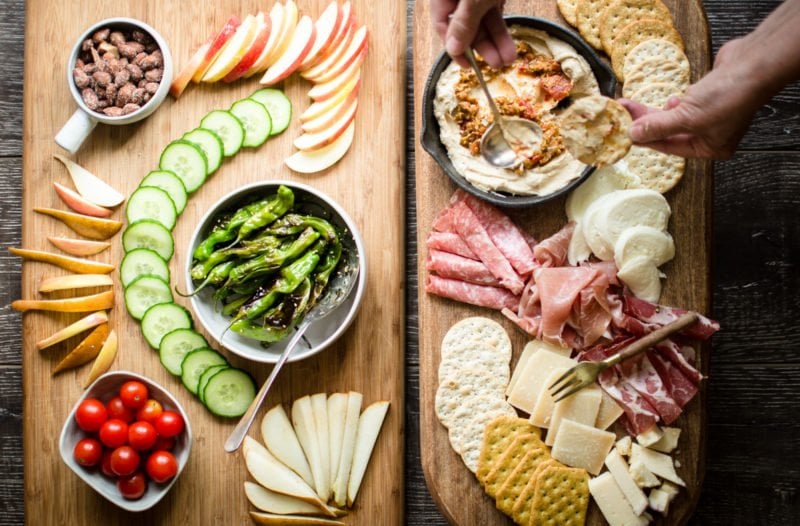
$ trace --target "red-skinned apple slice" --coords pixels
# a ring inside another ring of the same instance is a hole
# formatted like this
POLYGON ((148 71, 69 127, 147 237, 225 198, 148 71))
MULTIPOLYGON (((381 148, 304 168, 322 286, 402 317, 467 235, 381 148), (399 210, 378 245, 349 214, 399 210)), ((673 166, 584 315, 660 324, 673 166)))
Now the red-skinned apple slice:
POLYGON ((260 71, 264 71, 278 61, 288 47, 291 41, 297 25, 299 16, 299 10, 293 0, 287 0, 284 6, 284 22, 282 28, 282 32, 271 54, 267 56, 261 65, 260 71))
POLYGON ((355 17, 352 13, 352 4, 348 1, 341 5, 340 9, 341 13, 341 19, 333 37, 326 47, 320 50, 317 56, 310 60, 307 59, 301 66, 300 70, 303 71, 311 68, 317 64, 327 59, 333 52, 337 50, 341 43, 348 35, 352 37, 352 32, 356 23, 355 17))
POLYGON ((368 43, 368 32, 366 26, 361 26, 356 31, 347 49, 334 64, 331 64, 322 74, 307 78, 315 83, 321 84, 331 81, 344 72, 357 60, 363 60, 365 55, 362 53, 367 49, 368 43))
POLYGON ((317 84, 309 90, 309 97, 316 102, 326 100, 334 96, 343 89, 355 78, 360 78, 361 64, 366 56, 367 50, 365 48, 354 62, 344 71, 337 76, 324 83, 317 84))
POLYGON ((109 248, 111 243, 104 241, 96 241, 63 237, 49 236, 48 241, 61 250, 71 255, 82 257, 95 255, 109 248))
POLYGON ((330 50, 329 54, 324 59, 320 61, 312 67, 301 73, 301 76, 312 81, 316 78, 324 74, 340 59, 349 48, 349 46, 353 39, 357 28, 353 18, 353 23, 349 25, 349 28, 344 37, 336 47, 330 50))
POLYGON ((75 212, 96 217, 108 217, 112 214, 112 210, 99 206, 83 198, 80 194, 57 182, 53 183, 56 192, 65 204, 75 212))
POLYGON ((241 25, 241 20, 236 16, 231 16, 217 35, 213 37, 210 45, 200 65, 192 76, 193 82, 200 82, 206 72, 218 54, 227 43, 234 35, 237 29, 241 25))
POLYGON ((316 31, 312 19, 308 16, 303 16, 298 23, 293 34, 291 42, 284 53, 281 56, 266 72, 260 81, 261 84, 269 85, 273 85, 279 82, 294 72, 302 61, 312 48, 315 39, 316 31))
POLYGON ((357 104, 353 104, 343 115, 322 132, 309 134, 304 134, 295 139, 293 144, 298 150, 305 151, 310 151, 317 150, 334 142, 338 137, 342 135, 354 118, 356 113, 357 104))
POLYGON ((336 36, 343 19, 342 14, 342 10, 335 0, 330 3, 317 20, 314 25, 316 34, 314 44, 309 52, 301 63, 298 69, 302 69, 312 63, 320 53, 324 52, 336 36))
POLYGON ((170 86, 169 92, 175 99, 179 98, 203 62, 210 47, 214 37, 211 37, 197 50, 186 65, 174 78, 170 86))
POLYGON ((276 46, 284 31, 284 26, 288 20, 285 15, 285 10, 283 4, 276 2, 268 15, 269 16, 271 28, 269 37, 263 50, 245 74, 244 77, 248 78, 256 73, 265 70, 267 66, 261 67, 274 51, 276 46))
POLYGON ((307 174, 320 172, 332 166, 342 158, 348 150, 351 145, 353 140, 355 123, 351 122, 342 134, 335 140, 327 146, 315 151, 299 151, 286 159, 285 163, 294 172, 307 174))
POLYGON ((323 101, 313 103, 300 115, 299 120, 303 123, 318 119, 321 116, 331 111, 333 107, 345 102, 345 105, 356 98, 359 90, 361 81, 360 76, 356 76, 348 80, 345 86, 333 96, 323 101))
POLYGON ((98 311, 86 316, 46 338, 37 342, 36 345, 38 351, 68 339, 85 331, 108 321, 108 317, 106 311, 98 311))
POLYGON ((227 83, 234 81, 245 75, 260 56, 265 48, 270 36, 272 28, 270 17, 262 12, 259 12, 256 17, 257 25, 256 32, 253 41, 239 62, 222 80, 227 83))
POLYGON ((257 27, 256 18, 252 15, 248 15, 242 23, 237 29, 234 35, 228 42, 214 60, 206 73, 202 76, 202 81, 210 83, 219 81, 232 70, 241 59, 253 41, 257 27))
POLYGON ((337 105, 333 106, 330 110, 316 119, 308 121, 302 124, 301 128, 304 133, 317 133, 322 132, 327 129, 343 115, 351 110, 351 106, 357 105, 357 99, 349 101, 346 99, 337 105))

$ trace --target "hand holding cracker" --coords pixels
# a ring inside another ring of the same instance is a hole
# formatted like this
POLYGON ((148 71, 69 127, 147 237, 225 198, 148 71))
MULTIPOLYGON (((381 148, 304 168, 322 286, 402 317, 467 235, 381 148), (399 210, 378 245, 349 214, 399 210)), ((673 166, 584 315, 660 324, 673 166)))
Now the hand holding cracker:
POLYGON ((599 95, 594 95, 577 99, 560 117, 560 130, 567 149, 581 162, 599 167, 612 164, 625 156, 632 145, 628 130, 632 122, 627 110, 613 99, 599 95))

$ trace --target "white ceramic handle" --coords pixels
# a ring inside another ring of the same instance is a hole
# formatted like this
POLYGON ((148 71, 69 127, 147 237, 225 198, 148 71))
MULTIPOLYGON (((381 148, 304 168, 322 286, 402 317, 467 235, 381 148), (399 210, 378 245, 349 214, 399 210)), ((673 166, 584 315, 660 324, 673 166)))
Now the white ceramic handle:
POLYGON ((92 131, 98 122, 79 107, 74 113, 58 133, 55 138, 55 142, 70 153, 74 154, 92 131))

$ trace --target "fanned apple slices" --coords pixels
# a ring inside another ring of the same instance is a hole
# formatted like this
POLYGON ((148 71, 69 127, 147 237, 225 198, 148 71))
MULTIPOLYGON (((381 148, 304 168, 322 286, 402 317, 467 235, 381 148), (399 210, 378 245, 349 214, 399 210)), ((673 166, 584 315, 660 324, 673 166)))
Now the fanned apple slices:
POLYGON ((291 421, 282 405, 278 404, 266 413, 261 423, 262 444, 250 437, 245 438, 243 452, 248 471, 256 482, 246 481, 244 486, 247 499, 261 512, 252 512, 270 521, 263 524, 311 524, 296 516, 320 516, 318 524, 339 524, 332 519, 346 514, 345 506, 352 507, 360 487, 389 406, 387 401, 376 402, 361 411, 363 396, 356 392, 330 394, 319 393, 298 398, 291 406, 291 421))

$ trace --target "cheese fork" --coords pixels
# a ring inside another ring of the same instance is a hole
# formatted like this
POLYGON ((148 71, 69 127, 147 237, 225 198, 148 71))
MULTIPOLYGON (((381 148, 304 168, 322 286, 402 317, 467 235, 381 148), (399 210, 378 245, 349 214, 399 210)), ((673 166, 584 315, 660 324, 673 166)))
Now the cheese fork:
POLYGON ((601 372, 628 359, 637 355, 677 332, 695 323, 699 317, 696 312, 687 312, 671 323, 659 328, 627 346, 618 353, 598 362, 582 362, 571 368, 548 387, 551 396, 555 398, 555 402, 562 400, 594 383, 601 372))

